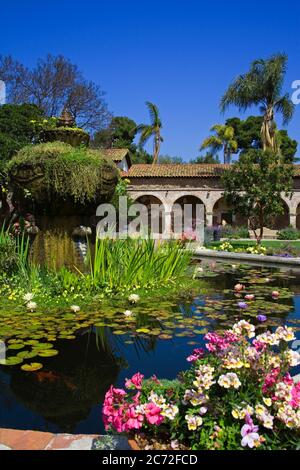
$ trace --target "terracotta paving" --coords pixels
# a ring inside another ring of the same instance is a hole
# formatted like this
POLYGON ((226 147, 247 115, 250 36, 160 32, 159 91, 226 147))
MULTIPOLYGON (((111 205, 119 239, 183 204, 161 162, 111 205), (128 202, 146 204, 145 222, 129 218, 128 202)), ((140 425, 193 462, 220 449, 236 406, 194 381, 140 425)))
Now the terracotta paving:
POLYGON ((5 429, 1 428, 0 431, 0 450, 90 450, 95 440, 101 437, 97 435, 82 435, 60 434, 54 434, 45 432, 5 429))

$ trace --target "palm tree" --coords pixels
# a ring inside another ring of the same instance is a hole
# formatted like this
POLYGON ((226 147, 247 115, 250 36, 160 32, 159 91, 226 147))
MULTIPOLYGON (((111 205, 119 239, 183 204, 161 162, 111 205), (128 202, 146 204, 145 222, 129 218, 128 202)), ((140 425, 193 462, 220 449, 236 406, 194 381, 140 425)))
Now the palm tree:
POLYGON ((238 144, 234 137, 234 130, 231 126, 221 125, 216 124, 210 130, 215 132, 215 134, 205 139, 201 145, 200 150, 209 149, 212 153, 214 155, 219 151, 223 150, 224 159, 224 163, 230 163, 232 153, 236 153, 238 149, 238 144))
POLYGON ((270 149, 275 152, 279 149, 276 140, 276 124, 274 118, 275 111, 282 114, 284 124, 288 123, 292 117, 294 112, 295 106, 290 99, 288 93, 282 96, 282 89, 284 78, 286 72, 288 57, 284 54, 277 54, 266 60, 257 60, 252 63, 250 69, 247 73, 240 76, 231 84, 224 95, 221 100, 221 108, 223 112, 230 105, 236 105, 239 109, 244 111, 252 105, 259 105, 263 116, 263 121, 261 129, 261 137, 264 150, 270 149))
POLYGON ((154 138, 153 147, 153 164, 157 163, 158 161, 161 143, 163 140, 161 133, 162 123, 160 119, 158 107, 152 103, 147 101, 146 105, 148 108, 150 116, 151 124, 147 125, 148 124, 142 124, 137 126, 136 130, 141 134, 139 144, 142 148, 148 140, 152 137, 154 138))

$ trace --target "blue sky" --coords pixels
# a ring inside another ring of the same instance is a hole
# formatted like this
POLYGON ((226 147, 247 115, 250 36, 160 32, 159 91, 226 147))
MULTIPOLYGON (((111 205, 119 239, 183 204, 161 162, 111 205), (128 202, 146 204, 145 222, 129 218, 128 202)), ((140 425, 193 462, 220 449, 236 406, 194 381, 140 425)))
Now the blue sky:
MULTIPOLYGON (((65 55, 78 65, 86 77, 101 85, 105 91, 109 109, 116 115, 126 115, 138 122, 147 122, 148 116, 144 101, 149 100, 159 105, 164 126, 163 130, 164 142, 161 152, 188 158, 197 156, 200 143, 207 135, 212 124, 223 122, 226 117, 240 115, 235 108, 229 109, 223 117, 219 110, 220 97, 234 77, 247 70, 251 61, 256 58, 264 58, 276 52, 286 52, 289 57, 289 67, 285 84, 285 91, 291 91, 291 83, 295 80, 300 80, 300 3, 291 0, 279 1, 273 0, 244 2, 240 0, 217 1, 175 0, 148 1, 124 0, 105 1, 87 0, 78 2, 66 0, 20 1, 1 4, 0 54, 11 54, 29 66, 48 53, 65 55)), ((291 136, 300 142, 300 104, 288 129, 291 136)))

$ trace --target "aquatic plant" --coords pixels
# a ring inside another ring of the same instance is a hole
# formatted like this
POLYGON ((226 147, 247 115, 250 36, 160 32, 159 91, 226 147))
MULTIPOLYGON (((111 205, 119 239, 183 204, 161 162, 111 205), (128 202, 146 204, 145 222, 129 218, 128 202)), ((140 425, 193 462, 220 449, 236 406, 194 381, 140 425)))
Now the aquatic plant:
POLYGON ((88 263, 90 270, 90 277, 94 286, 98 287, 107 285, 110 288, 116 291, 122 288, 131 289, 157 285, 177 279, 185 273, 190 262, 191 256, 188 250, 182 250, 181 246, 176 242, 168 242, 156 244, 154 240, 131 239, 121 240, 115 240, 108 238, 96 240, 94 251, 89 250, 88 257, 88 263))

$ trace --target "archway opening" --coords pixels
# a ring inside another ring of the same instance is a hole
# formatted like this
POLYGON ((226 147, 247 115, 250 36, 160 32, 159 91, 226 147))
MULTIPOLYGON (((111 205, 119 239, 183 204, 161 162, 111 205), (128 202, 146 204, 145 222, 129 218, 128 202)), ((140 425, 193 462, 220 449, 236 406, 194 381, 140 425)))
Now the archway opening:
POLYGON ((269 228, 273 230, 280 230, 285 228, 289 226, 290 223, 289 208, 286 202, 282 200, 283 207, 284 211, 280 215, 274 216, 270 218, 270 222, 268 223, 267 228, 269 228))
POLYGON ((224 197, 221 197, 215 204, 213 208, 213 226, 221 224, 224 225, 237 226, 241 227, 242 226, 247 226, 247 218, 244 216, 236 212, 235 211, 233 206, 228 205, 224 197))
POLYGON ((134 202, 140 204, 144 205, 147 209, 148 217, 148 234, 149 232, 161 234, 165 231, 165 209, 163 204, 161 200, 157 197, 153 195, 146 195, 148 194, 137 197, 134 202))
POLYGON ((202 200, 195 196, 191 195, 187 195, 179 198, 173 203, 171 218, 172 232, 177 233, 194 232, 198 230, 205 224, 206 216, 205 206, 202 200))

